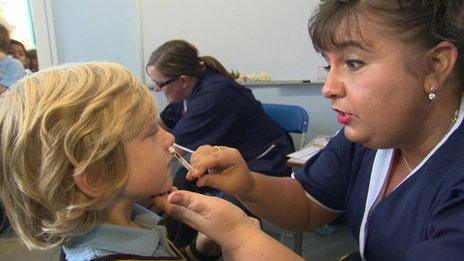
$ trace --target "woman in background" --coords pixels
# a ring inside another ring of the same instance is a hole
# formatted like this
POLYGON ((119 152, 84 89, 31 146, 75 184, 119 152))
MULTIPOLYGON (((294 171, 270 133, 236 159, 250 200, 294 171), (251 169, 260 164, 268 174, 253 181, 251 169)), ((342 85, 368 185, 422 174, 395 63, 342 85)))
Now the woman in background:
POLYGON ((32 72, 29 67, 30 67, 30 60, 27 54, 27 52, 23 44, 17 40, 11 39, 10 42, 10 47, 11 55, 16 59, 20 61, 25 69, 25 73, 28 74, 32 73, 32 72))
POLYGON ((38 58, 36 49, 31 49, 27 51, 27 55, 30 61, 30 63, 29 67, 32 72, 37 72, 39 69, 38 58))
POLYGON ((146 68, 149 75, 155 84, 156 91, 163 91, 169 104, 160 115, 163 123, 172 131, 178 144, 194 150, 201 145, 209 144, 235 147, 241 152, 250 169, 274 176, 286 176, 290 175, 290 169, 285 166, 286 155, 293 150, 293 145, 283 129, 264 112, 260 102, 256 100, 251 91, 234 81, 239 76, 235 73, 229 73, 215 58, 208 56, 199 57, 197 49, 191 44, 183 40, 172 40, 163 44, 152 53, 146 68))
MULTIPOLYGON (((199 56, 198 51, 193 45, 183 40, 173 40, 165 43, 152 52, 146 67, 148 73, 155 85, 156 91, 162 91, 170 104, 160 113, 161 122, 175 135, 176 143, 193 150, 206 144, 229 146, 237 148, 241 153, 250 169, 272 176, 290 176, 290 168, 285 166, 286 155, 294 150, 292 141, 288 134, 272 119, 264 111, 260 102, 256 99, 250 90, 239 84, 234 80, 239 76, 235 73, 229 73, 215 58, 208 56, 199 56)), ((196 232, 172 219, 167 218, 165 222, 172 241, 179 247, 189 244, 191 240, 195 238, 196 232)), ((216 190, 209 188, 198 188, 194 182, 186 181, 185 177, 187 170, 181 169, 175 174, 174 185, 178 188, 202 193, 218 195, 216 190)), ((250 214, 235 198, 228 195, 219 194, 221 197, 239 206, 250 214)), ((218 246, 212 243, 212 253, 219 253, 218 246)))

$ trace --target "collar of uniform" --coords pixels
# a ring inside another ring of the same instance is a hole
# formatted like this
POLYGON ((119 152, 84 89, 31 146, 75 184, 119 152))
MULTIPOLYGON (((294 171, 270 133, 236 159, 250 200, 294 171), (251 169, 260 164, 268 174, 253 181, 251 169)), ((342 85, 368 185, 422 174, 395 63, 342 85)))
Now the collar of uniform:
MULTIPOLYGON (((360 228, 359 239, 359 248, 362 259, 365 260, 364 256, 365 244, 368 231, 368 225, 366 225, 369 219, 370 211, 376 206, 376 200, 386 184, 388 175, 394 156, 394 149, 381 149, 377 150, 373 165, 365 207, 364 213, 360 228)), ((399 186, 418 171, 448 139, 463 123, 464 119, 464 92, 462 92, 461 97, 459 111, 456 122, 441 140, 411 172, 404 180, 395 187, 396 190, 399 186)))
POLYGON ((200 90, 203 83, 207 77, 207 76, 212 74, 214 73, 213 71, 209 69, 205 69, 205 70, 201 76, 199 77, 188 98, 189 99, 197 92, 200 90))
POLYGON ((135 228, 104 223, 99 225, 87 234, 72 239, 66 246, 66 248, 80 248, 93 247, 117 253, 122 253, 133 254, 143 256, 150 256, 154 254, 159 244, 163 244, 165 240, 159 239, 167 235, 164 227, 157 225, 159 218, 156 214, 136 204, 133 209, 132 217, 134 222, 139 224, 144 228, 135 228))

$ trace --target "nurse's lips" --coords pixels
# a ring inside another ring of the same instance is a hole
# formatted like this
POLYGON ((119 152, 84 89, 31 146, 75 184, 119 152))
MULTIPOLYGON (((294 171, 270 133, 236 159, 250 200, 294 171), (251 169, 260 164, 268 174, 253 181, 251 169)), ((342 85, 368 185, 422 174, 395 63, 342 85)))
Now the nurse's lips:
POLYGON ((341 111, 334 108, 333 109, 337 114, 337 119, 339 123, 346 125, 351 121, 352 115, 348 114, 345 113, 341 111))

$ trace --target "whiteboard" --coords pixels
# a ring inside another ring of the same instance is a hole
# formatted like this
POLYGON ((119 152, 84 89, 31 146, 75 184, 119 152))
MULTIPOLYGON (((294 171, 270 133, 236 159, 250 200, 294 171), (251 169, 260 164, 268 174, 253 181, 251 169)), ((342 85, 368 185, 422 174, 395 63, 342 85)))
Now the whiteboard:
MULTIPOLYGON (((281 81, 318 80, 318 71, 327 64, 313 48, 307 29, 308 20, 319 2, 319 0, 169 0, 140 0, 140 18, 143 55, 143 64, 146 65, 151 52, 165 42, 174 39, 183 39, 189 41, 197 47, 200 55, 210 55, 218 59, 229 70, 237 70, 243 75, 268 73, 273 81, 281 81)), ((145 82, 150 82, 149 78, 145 75, 145 82)))

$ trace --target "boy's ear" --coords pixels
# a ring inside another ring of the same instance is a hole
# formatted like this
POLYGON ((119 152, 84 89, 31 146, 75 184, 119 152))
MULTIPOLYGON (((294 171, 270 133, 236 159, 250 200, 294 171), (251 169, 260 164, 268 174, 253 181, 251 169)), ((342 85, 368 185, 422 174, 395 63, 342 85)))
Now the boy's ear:
POLYGON ((91 183, 89 177, 89 173, 86 169, 80 173, 75 173, 73 176, 74 182, 81 192, 88 196, 88 197, 95 198, 101 193, 96 185, 91 183))
POLYGON ((453 74, 458 55, 458 52, 454 44, 448 41, 443 41, 428 51, 426 59, 427 59, 427 65, 428 73, 426 77, 426 83, 424 87, 427 94, 439 92, 446 82, 453 74))

